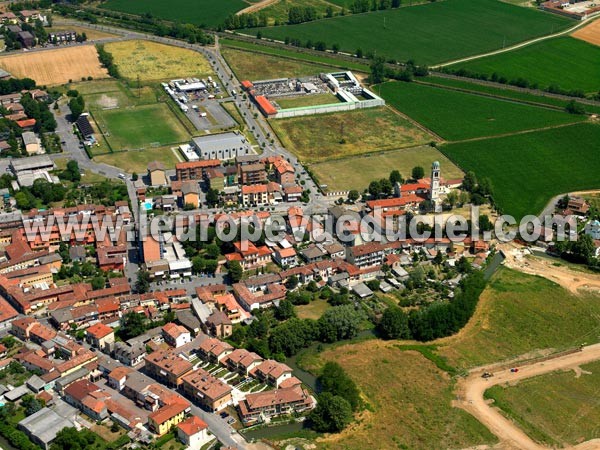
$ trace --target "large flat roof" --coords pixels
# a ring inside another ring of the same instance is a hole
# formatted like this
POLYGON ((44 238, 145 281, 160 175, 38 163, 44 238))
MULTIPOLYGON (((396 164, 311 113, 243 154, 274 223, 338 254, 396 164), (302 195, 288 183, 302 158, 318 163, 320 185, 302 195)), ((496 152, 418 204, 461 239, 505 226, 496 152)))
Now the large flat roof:
POLYGON ((194 144, 203 151, 216 151, 224 149, 239 147, 248 147, 248 143, 243 135, 232 132, 223 133, 203 136, 193 138, 194 144))
POLYGON ((41 441, 47 444, 54 440, 58 432, 64 428, 69 427, 74 427, 74 423, 69 420, 64 418, 49 408, 44 408, 19 422, 19 426, 27 430, 30 435, 34 436, 41 441))

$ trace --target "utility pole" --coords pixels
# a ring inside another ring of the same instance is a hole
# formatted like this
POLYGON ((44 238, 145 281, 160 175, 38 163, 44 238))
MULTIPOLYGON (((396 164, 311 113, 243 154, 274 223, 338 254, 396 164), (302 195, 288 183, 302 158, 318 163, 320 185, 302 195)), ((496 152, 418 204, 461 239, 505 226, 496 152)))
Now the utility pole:
POLYGON ((138 73, 137 78, 137 85, 138 95, 138 99, 139 99, 141 95, 140 88, 140 77, 138 73))

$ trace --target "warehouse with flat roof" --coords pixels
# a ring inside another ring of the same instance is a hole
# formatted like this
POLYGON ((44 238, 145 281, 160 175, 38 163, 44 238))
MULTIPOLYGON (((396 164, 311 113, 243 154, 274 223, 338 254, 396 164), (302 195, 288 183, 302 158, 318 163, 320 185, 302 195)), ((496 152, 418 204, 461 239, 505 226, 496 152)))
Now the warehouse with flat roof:
POLYGON ((195 137, 192 140, 191 145, 201 160, 208 160, 212 159, 225 160, 235 158, 239 156, 251 154, 252 150, 250 144, 242 134, 237 132, 228 132, 224 133, 195 137))

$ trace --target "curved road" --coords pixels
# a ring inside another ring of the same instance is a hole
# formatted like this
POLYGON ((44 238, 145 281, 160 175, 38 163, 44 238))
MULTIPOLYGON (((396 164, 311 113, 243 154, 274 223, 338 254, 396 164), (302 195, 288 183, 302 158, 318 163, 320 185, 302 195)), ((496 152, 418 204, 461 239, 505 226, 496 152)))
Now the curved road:
MULTIPOLYGON (((509 369, 493 372, 492 366, 481 367, 472 371, 469 376, 459 381, 457 385, 457 390, 460 394, 460 400, 455 401, 454 405, 470 413, 490 430, 493 434, 497 436, 505 448, 525 450, 542 450, 550 448, 542 445, 534 441, 521 430, 515 423, 508 419, 496 408, 488 404, 484 397, 484 392, 492 386, 515 382, 559 370, 567 370, 574 369, 581 365, 595 361, 600 359, 600 344, 584 347, 579 351, 566 355, 559 356, 540 362, 534 362, 520 366, 518 372, 512 374, 509 369), (481 376, 485 372, 491 372, 495 376, 486 379, 481 376)), ((591 440, 570 448, 581 450, 585 449, 600 448, 599 440, 591 440)))

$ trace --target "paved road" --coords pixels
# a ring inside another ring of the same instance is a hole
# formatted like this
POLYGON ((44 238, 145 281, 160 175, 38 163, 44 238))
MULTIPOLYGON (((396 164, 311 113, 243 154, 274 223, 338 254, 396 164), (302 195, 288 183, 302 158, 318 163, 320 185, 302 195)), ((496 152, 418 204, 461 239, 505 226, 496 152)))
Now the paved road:
MULTIPOLYGON (((459 381, 456 388, 461 394, 461 400, 456 402, 455 406, 460 407, 471 414, 497 436, 505 448, 513 448, 523 450, 542 450, 548 448, 534 441, 513 422, 504 416, 484 399, 484 392, 491 387, 497 385, 512 384, 525 379, 559 370, 568 370, 600 359, 600 344, 583 347, 581 351, 553 358, 540 362, 534 362, 518 366, 518 372, 513 373, 508 369, 501 370, 494 372, 492 366, 478 368, 470 373, 468 377, 459 381), (481 376, 485 372, 491 372, 495 376, 486 379, 481 376)), ((581 449, 599 448, 600 440, 586 442, 570 448, 581 449)))

